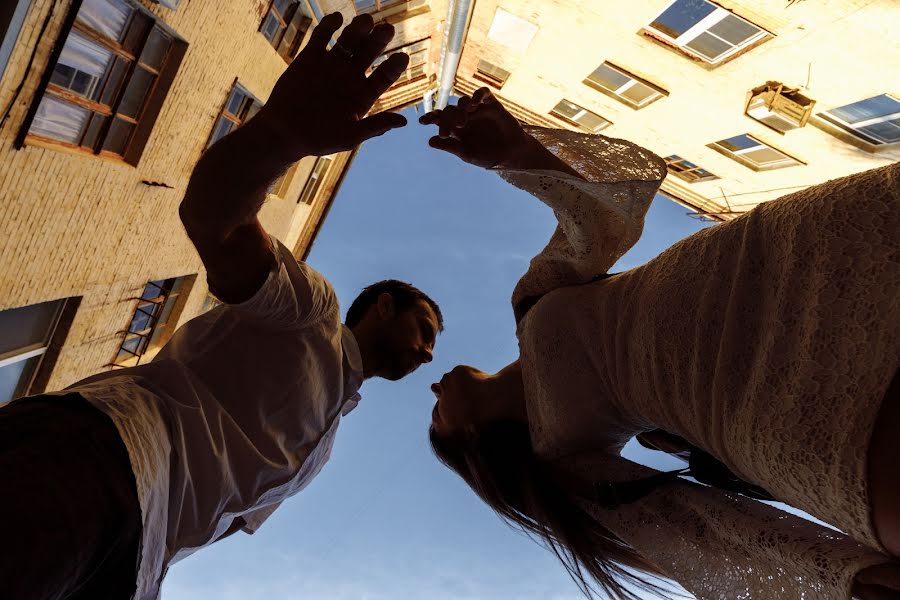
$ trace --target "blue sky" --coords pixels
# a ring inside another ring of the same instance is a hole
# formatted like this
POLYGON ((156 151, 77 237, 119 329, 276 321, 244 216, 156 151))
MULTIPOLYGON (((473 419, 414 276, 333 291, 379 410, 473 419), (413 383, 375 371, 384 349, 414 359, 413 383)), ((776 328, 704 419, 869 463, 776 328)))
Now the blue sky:
MULTIPOLYGON (((163 589, 163 600, 424 600, 573 600, 583 597, 551 554, 499 521, 452 472, 439 465, 428 447, 426 434, 434 399, 428 387, 456 364, 469 364, 493 372, 517 358, 517 348, 509 299, 513 286, 556 227, 552 212, 537 200, 507 184, 496 175, 426 147, 433 128, 418 125, 413 109, 406 110, 409 126, 366 143, 353 164, 309 258, 310 264, 329 278, 345 308, 365 284, 389 277, 407 280, 430 294, 443 308, 446 330, 438 339, 434 361, 397 384, 375 379, 363 384, 361 405, 342 421, 332 459, 307 489, 285 503, 254 536, 238 534, 199 552, 171 568, 163 589)), ((643 237, 613 270, 624 270, 641 265, 675 242, 708 225, 688 216, 686 209, 660 196, 652 205, 643 237)), ((631 448, 629 456, 665 469, 680 463, 631 448)))

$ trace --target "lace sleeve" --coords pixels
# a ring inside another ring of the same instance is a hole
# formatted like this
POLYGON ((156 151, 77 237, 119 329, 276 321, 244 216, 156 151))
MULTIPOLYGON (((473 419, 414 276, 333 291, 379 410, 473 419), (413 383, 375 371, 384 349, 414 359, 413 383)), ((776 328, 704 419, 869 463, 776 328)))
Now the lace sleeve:
MULTIPOLYGON (((853 578, 860 570, 871 565, 891 562, 890 558, 878 553, 843 534, 758 501, 712 488, 681 480, 663 486, 637 502, 610 511, 586 500, 583 505, 597 520, 699 599, 751 598, 757 600, 846 600, 850 598, 853 578)), ((612 481, 633 480, 656 472, 618 456, 589 455, 567 458, 559 467, 578 476, 612 481)))
POLYGON ((584 283, 606 272, 640 237, 645 213, 666 173, 665 163, 654 154, 628 141, 561 130, 527 126, 525 130, 555 155, 579 173, 584 179, 556 171, 498 170, 499 175, 512 184, 532 194, 553 209, 559 224, 546 247, 533 259, 527 272, 518 283, 513 294, 513 304, 518 321, 524 313, 523 301, 540 296, 559 287, 584 283))

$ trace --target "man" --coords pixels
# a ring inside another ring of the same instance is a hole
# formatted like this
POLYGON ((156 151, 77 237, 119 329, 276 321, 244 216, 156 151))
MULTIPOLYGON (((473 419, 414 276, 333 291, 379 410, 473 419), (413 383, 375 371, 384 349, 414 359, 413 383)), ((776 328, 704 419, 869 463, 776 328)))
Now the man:
POLYGON ((327 461, 340 418, 356 405, 361 381, 374 375, 396 381, 429 360, 443 319, 436 303, 411 285, 391 280, 368 287, 350 307, 343 326, 333 289, 320 273, 295 260, 287 249, 264 231, 257 218, 269 182, 301 157, 347 150, 406 122, 397 114, 363 115, 405 69, 409 57, 399 53, 382 63, 368 79, 364 73, 393 37, 391 25, 374 26, 371 16, 356 17, 330 52, 326 45, 343 21, 338 13, 323 18, 305 48, 279 80, 267 104, 254 119, 212 147, 197 164, 180 208, 181 219, 205 266, 210 288, 225 304, 185 324, 150 364, 92 376, 55 395, 19 399, 0 411, 0 511, 4 515, 6 547, 0 569, 3 598, 155 599, 168 564, 241 529, 251 534, 284 499, 302 489, 327 461))

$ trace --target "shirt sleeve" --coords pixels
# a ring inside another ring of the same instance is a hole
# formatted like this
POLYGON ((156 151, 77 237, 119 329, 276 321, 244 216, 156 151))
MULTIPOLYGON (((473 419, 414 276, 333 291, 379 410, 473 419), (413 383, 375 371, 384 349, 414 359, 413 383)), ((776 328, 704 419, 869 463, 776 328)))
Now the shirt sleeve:
MULTIPOLYGON (((684 480, 679 480, 661 487, 636 502, 610 510, 585 499, 583 506, 601 523, 699 599, 740 598, 794 600, 813 598, 820 600, 846 600, 850 598, 854 575, 865 567, 892 562, 890 558, 859 543, 844 534, 759 501, 684 480)), ((565 469, 584 478, 594 474, 603 481, 633 480, 657 472, 618 456, 591 455, 567 459, 565 469)))
POLYGON ((558 225, 548 244, 531 262, 528 270, 518 283, 513 294, 513 304, 518 321, 521 316, 523 301, 541 296, 559 287, 585 283, 606 272, 641 236, 645 214, 667 172, 664 161, 649 151, 628 141, 562 130, 527 126, 526 130, 556 156, 577 171, 582 178, 556 171, 542 170, 498 170, 499 175, 512 184, 530 193, 553 209, 558 225))
POLYGON ((297 261, 286 247, 275 238, 271 237, 276 257, 276 264, 270 272, 262 285, 252 297, 241 303, 228 305, 231 309, 245 317, 258 320, 271 327, 281 329, 302 328, 317 321, 331 312, 337 310, 338 303, 332 286, 322 275, 303 262, 297 261))
POLYGON ((242 517, 245 523, 242 529, 245 533, 254 534, 269 517, 281 504, 281 501, 243 514, 242 517))

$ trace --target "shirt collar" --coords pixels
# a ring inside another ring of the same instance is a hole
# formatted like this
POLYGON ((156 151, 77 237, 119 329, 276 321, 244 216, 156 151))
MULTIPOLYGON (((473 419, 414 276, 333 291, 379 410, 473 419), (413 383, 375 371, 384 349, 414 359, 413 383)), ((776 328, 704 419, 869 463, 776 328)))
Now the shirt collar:
POLYGON ((358 391, 364 379, 363 372, 363 364, 361 355, 358 344, 352 332, 347 326, 342 324, 342 349, 345 363, 348 368, 344 375, 345 390, 350 393, 345 399, 341 412, 344 417, 356 407, 361 399, 361 396, 358 391))

